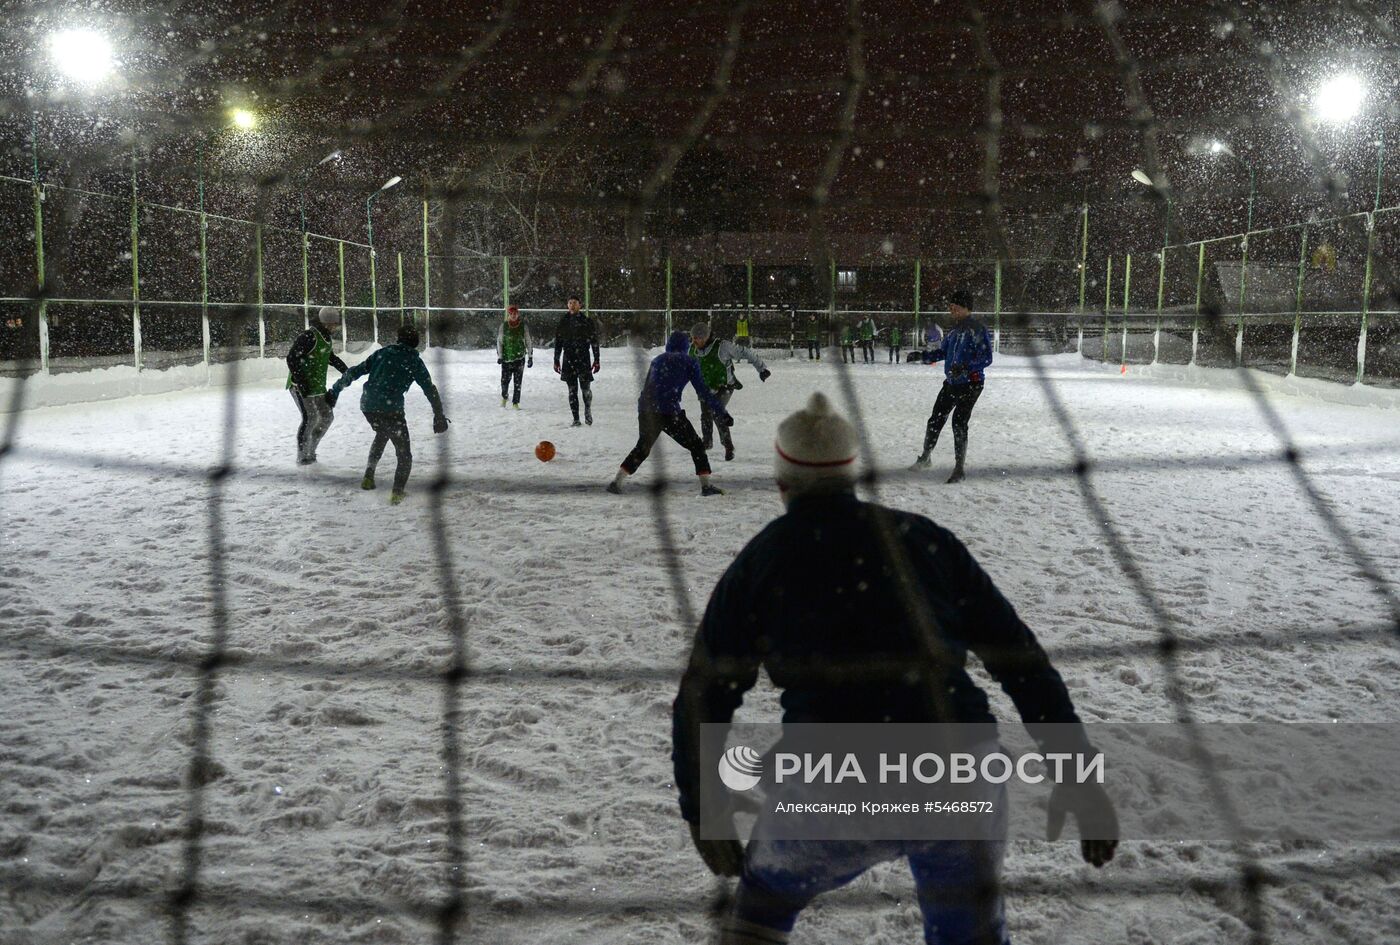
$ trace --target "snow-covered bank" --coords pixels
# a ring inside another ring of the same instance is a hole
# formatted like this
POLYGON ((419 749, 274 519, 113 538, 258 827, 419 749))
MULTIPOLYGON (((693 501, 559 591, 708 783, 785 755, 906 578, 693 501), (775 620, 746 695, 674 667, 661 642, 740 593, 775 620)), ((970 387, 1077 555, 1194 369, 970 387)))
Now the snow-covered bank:
POLYGON ((277 358, 253 358, 229 363, 207 365, 201 364, 138 370, 134 366, 126 365, 49 374, 35 374, 26 378, 0 377, 0 413, 12 412, 17 404, 23 409, 105 401, 141 395, 158 394, 209 387, 224 387, 233 379, 240 384, 286 377, 286 362, 277 358))

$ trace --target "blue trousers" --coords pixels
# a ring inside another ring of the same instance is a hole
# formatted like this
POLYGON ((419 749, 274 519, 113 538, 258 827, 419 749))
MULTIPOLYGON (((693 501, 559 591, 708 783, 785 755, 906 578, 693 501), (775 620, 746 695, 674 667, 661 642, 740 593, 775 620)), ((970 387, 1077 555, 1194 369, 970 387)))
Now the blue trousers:
POLYGON ((751 836, 732 914, 735 921, 725 940, 737 943, 785 941, 802 909, 818 895, 847 885, 875 864, 903 858, 910 864, 924 921, 924 938, 927 945, 1008 945, 999 877, 1006 844, 1006 791, 1001 785, 992 796, 997 814, 987 816, 985 836, 977 840, 903 840, 831 841, 782 839, 767 837, 762 814, 751 836))

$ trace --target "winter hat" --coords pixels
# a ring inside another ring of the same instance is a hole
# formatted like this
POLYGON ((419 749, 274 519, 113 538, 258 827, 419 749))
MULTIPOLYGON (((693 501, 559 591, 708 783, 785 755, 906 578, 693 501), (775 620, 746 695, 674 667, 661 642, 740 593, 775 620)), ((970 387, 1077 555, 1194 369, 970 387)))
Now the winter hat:
POLYGON ((323 306, 318 313, 317 319, 320 324, 328 328, 337 327, 341 324, 341 315, 339 309, 333 306, 323 306))
POLYGON ((973 306, 973 300, 971 295, 966 289, 956 289, 949 294, 948 301, 950 305, 956 305, 966 309, 971 310, 973 306))
POLYGON ((507 320, 513 323, 519 320, 520 316, 520 311, 518 306, 514 305, 509 305, 506 310, 507 320))
POLYGON ((833 411, 831 404, 824 394, 817 392, 812 395, 804 409, 790 415, 779 424, 775 446, 775 476, 781 488, 790 494, 808 492, 831 492, 849 489, 855 482, 858 474, 857 465, 858 437, 851 423, 833 411))
POLYGON ((691 338, 695 339, 703 337, 708 340, 711 335, 711 325, 707 322, 696 322, 691 329, 691 338))
POLYGON ((416 326, 412 322, 407 322, 399 326, 397 333, 396 343, 415 348, 419 345, 420 337, 416 326))

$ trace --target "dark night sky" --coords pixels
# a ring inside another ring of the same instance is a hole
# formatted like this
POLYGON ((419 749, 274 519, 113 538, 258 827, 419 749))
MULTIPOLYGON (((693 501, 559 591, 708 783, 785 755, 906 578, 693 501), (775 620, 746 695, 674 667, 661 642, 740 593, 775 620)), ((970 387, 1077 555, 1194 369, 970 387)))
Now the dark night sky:
POLYGON ((1353 210, 1370 206, 1377 130, 1393 117, 1397 77, 1396 13, 1383 4, 1130 2, 1108 8, 1088 3, 866 1, 857 4, 780 0, 739 5, 701 1, 450 3, 344 0, 309 2, 114 2, 94 4, 26 3, 9 19, 0 57, 13 64, 0 74, 6 173, 27 174, 30 115, 37 110, 46 173, 96 179, 120 165, 135 141, 153 186, 186 201, 201 139, 227 208, 248 211, 233 185, 293 175, 336 146, 346 159, 313 179, 314 213, 341 193, 364 194, 395 172, 417 193, 455 187, 463 198, 483 197, 470 173, 485 154, 529 143, 578 155, 546 188, 546 200, 562 209, 607 208, 620 220, 652 174, 684 144, 675 172, 648 203, 671 226, 753 231, 806 230, 818 203, 831 230, 940 233, 964 226, 993 190, 1010 212, 1068 209, 1087 197, 1119 225, 1161 231, 1161 203, 1127 177, 1135 165, 1165 170, 1180 208, 1175 224, 1192 237, 1228 231, 1242 222, 1246 178, 1237 165, 1191 153, 1197 139, 1221 136, 1259 170, 1259 218, 1297 219, 1325 205, 1317 171, 1340 171, 1358 179, 1345 201, 1353 210), (44 38, 60 24, 104 29, 119 46, 121 82, 84 93, 63 88, 45 57, 44 38), (1315 161, 1304 151, 1305 131, 1289 112, 1327 75, 1354 71, 1370 85, 1367 114, 1341 131, 1321 129, 1315 161), (249 104, 265 116, 257 136, 230 136, 225 115, 233 104, 249 104), (714 86, 733 28, 739 40, 727 84, 714 86), (824 175, 835 172, 825 201, 813 201, 824 175), (996 147, 991 176, 986 174, 989 139, 996 147), (694 141, 685 133, 708 110, 694 141), (1134 107, 1135 84, 1147 100, 1134 107))

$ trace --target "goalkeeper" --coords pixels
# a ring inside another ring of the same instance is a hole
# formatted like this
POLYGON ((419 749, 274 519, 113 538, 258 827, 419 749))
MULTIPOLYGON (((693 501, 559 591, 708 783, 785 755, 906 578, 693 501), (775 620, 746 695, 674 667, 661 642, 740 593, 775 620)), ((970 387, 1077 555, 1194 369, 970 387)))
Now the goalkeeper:
POLYGON ((375 471, 387 443, 393 442, 397 463, 389 502, 396 505, 402 502, 412 466, 411 444, 404 408, 404 394, 415 381, 423 391, 433 409, 435 434, 446 432, 449 422, 444 413, 440 396, 418 351, 419 335, 415 325, 406 324, 399 327, 396 343, 379 349, 345 373, 325 395, 326 402, 333 408, 340 393, 361 376, 369 374, 359 405, 375 436, 370 449, 362 489, 375 489, 375 471))

